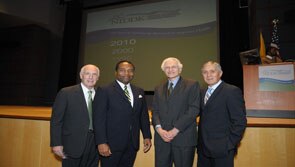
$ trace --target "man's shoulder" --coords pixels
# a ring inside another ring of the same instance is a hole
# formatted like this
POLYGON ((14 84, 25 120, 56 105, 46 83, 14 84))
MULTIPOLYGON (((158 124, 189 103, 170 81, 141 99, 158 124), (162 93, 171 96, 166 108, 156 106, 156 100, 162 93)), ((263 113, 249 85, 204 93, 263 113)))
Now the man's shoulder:
POLYGON ((227 83, 223 81, 220 85, 221 86, 226 90, 229 91, 237 91, 237 90, 241 91, 242 90, 238 87, 232 84, 227 83))
POLYGON ((221 85, 223 85, 225 87, 233 89, 234 88, 238 88, 238 87, 232 84, 222 81, 221 85))
POLYGON ((198 85, 200 84, 195 80, 187 78, 183 78, 179 81, 181 82, 185 85, 189 86, 198 85))
POLYGON ((74 85, 62 88, 60 91, 63 92, 69 92, 77 90, 81 89, 80 88, 80 84, 75 84, 77 85, 74 85))
POLYGON ((162 81, 162 82, 158 84, 155 86, 155 90, 162 88, 166 85, 167 85, 167 81, 162 81))

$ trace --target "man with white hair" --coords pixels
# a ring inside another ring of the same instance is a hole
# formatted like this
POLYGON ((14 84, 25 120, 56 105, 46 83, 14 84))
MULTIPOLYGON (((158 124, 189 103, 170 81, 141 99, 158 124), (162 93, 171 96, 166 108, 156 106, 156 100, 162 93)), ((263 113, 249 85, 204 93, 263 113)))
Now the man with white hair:
POLYGON ((54 154, 61 158, 63 167, 98 167, 98 152, 95 145, 92 120, 92 101, 95 95, 100 89, 95 87, 96 82, 98 81, 100 72, 98 67, 89 63, 81 68, 80 75, 81 83, 76 85, 64 88, 59 91, 56 97, 52 110, 52 114, 50 124, 50 145, 54 154))
POLYGON ((198 116, 200 107, 200 91, 198 82, 191 80, 185 79, 180 76, 183 66, 177 58, 170 57, 163 60, 161 67, 167 78, 167 81, 166 81, 155 88, 152 110, 152 118, 155 131, 155 137, 154 141, 155 145, 155 167, 173 167, 173 163, 175 167, 192 167, 194 159, 196 144, 197 146, 197 130, 196 117, 198 116))

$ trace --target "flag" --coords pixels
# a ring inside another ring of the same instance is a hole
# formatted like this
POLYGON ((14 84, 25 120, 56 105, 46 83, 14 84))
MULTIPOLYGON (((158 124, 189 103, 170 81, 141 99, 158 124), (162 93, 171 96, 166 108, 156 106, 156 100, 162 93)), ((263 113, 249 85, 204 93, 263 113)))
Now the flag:
POLYGON ((272 58, 274 63, 282 62, 282 59, 279 52, 280 47, 279 46, 279 42, 278 29, 278 25, 279 21, 278 19, 274 19, 272 22, 273 26, 273 29, 272 34, 270 47, 269 54, 272 58))
POLYGON ((261 30, 260 32, 260 48, 259 52, 261 60, 264 60, 266 56, 266 52, 264 40, 261 30))
POLYGON ((279 43, 278 28, 278 24, 279 20, 277 19, 275 19, 272 21, 273 25, 273 29, 272 33, 271 44, 275 45, 278 50, 279 48, 279 43))

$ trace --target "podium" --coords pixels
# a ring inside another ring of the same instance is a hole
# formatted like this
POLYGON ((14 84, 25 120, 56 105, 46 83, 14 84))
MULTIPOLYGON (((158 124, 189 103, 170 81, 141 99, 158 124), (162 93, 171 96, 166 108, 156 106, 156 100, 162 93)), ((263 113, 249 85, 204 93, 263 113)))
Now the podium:
POLYGON ((285 118, 295 118, 295 98, 294 65, 295 63, 275 63, 277 64, 257 65, 243 65, 244 94, 246 108, 247 112, 247 116, 254 117, 262 117, 285 118))

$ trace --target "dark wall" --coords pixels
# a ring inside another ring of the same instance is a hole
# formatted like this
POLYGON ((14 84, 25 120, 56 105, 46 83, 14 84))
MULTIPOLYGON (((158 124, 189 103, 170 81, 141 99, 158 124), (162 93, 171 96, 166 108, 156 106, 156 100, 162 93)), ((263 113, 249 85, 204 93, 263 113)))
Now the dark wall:
POLYGON ((3 29, 0 30, 0 54, 1 52, 0 61, 0 69, 1 73, 0 84, 0 104, 35 105, 50 105, 53 97, 55 96, 57 85, 57 76, 58 74, 56 70, 59 66, 58 61, 58 57, 55 51, 58 50, 58 45, 54 36, 47 30, 41 27, 34 25, 25 26, 3 29))
POLYGON ((244 51, 249 49, 249 40, 248 11, 247 4, 240 4, 241 1, 233 0, 220 0, 219 3, 219 13, 218 11, 219 16, 220 52, 220 63, 222 67, 223 71, 223 75, 222 79, 227 82, 235 85, 243 89, 243 78, 242 67, 239 56, 239 52, 244 51))
POLYGON ((295 0, 255 0, 257 1, 252 0, 249 4, 249 14, 250 42, 250 46, 255 49, 259 44, 259 32, 262 32, 264 38, 266 49, 270 46, 272 35, 273 30, 273 26, 272 22, 275 18, 279 20, 278 25, 278 33, 279 39, 280 55, 284 61, 295 61, 295 30, 294 32, 295 26, 295 0))
POLYGON ((79 52, 80 42, 81 26, 83 10, 83 4, 79 1, 69 1, 67 4, 66 16, 64 32, 63 41, 63 47, 61 60, 61 64, 59 82, 59 88, 65 87, 71 85, 76 84, 79 67, 78 68, 79 52))
MULTIPOLYGON (((65 3, 67 10, 64 29, 63 38, 57 37, 47 30, 39 26, 33 25, 4 29, 0 29, 0 69, 1 73, 0 86, 0 105, 52 105, 57 92, 60 88, 74 84, 76 84, 79 67, 78 68, 79 46, 83 5, 80 0, 72 0, 65 3)), ((239 87, 243 88, 242 68, 238 54, 242 51, 250 49, 250 45, 249 38, 252 37, 252 32, 249 36, 249 23, 248 19, 250 10, 247 6, 247 1, 243 1, 243 7, 241 7, 240 1, 234 0, 219 0, 219 5, 218 12, 220 32, 220 63, 224 70, 223 80, 239 87)), ((294 45, 294 38, 293 40, 288 40, 294 45)), ((151 96, 153 92, 146 92, 151 96)))

